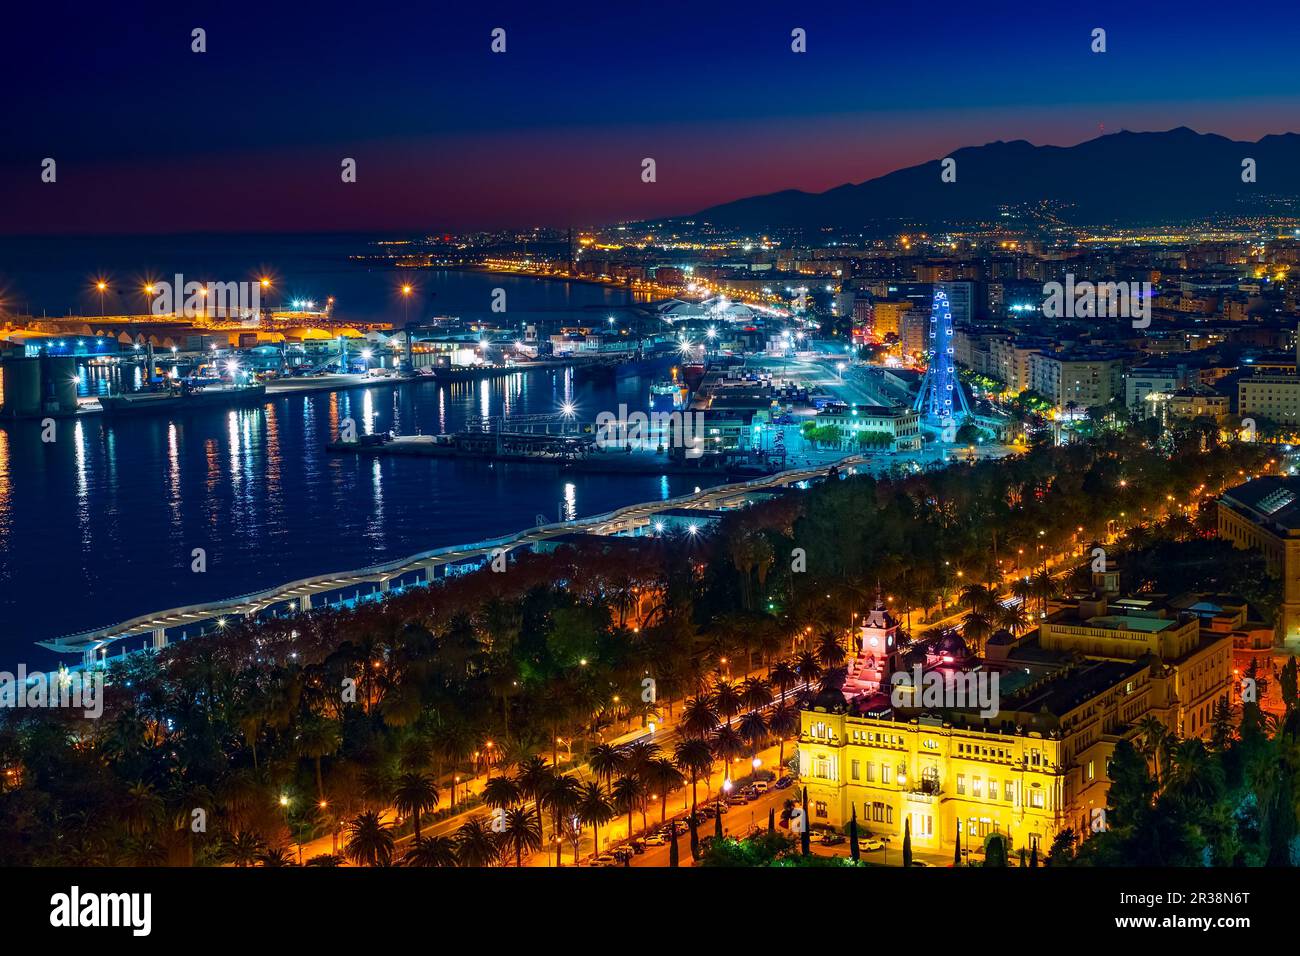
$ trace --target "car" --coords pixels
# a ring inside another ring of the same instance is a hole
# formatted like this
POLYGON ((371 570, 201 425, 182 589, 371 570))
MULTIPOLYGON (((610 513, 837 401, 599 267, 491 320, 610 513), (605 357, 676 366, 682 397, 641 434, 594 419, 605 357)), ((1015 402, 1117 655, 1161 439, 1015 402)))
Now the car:
POLYGON ((828 846, 832 846, 841 844, 845 842, 845 837, 841 834, 836 833, 832 831, 825 831, 822 835, 819 841, 821 845, 828 846))
POLYGON ((756 781, 753 785, 753 788, 756 793, 761 794, 766 793, 769 788, 769 783, 765 779, 760 781, 756 781))
POLYGON ((886 845, 884 839, 877 837, 868 837, 860 840, 860 850, 868 852, 884 850, 886 845))
POLYGON ((913 859, 910 865, 913 867, 929 867, 932 865, 924 861, 920 860, 913 859))
POLYGON ((753 785, 743 788, 740 792, 740 794, 749 800, 753 800, 758 794, 757 790, 753 785))
POLYGON ((645 837, 643 842, 647 846, 661 846, 666 845, 669 841, 669 836, 662 832, 655 832, 645 837))
POLYGON ((747 797, 742 794, 736 793, 727 798, 726 804, 732 806, 741 806, 746 805, 749 801, 747 797))
POLYGON ((602 867, 610 867, 619 865, 621 863, 613 853, 603 853, 593 858, 591 862, 591 866, 602 867))
POLYGON ((613 849, 612 854, 619 863, 625 865, 634 856, 634 852, 629 846, 623 846, 613 849))
POLYGON ((629 843, 633 853, 639 855, 644 854, 646 847, 646 843, 644 838, 634 838, 629 843))
POLYGON ((786 789, 793 785, 794 781, 794 778, 789 776, 780 778, 774 785, 775 789, 781 790, 786 789))
POLYGON ((707 804, 700 808, 699 812, 704 819, 710 819, 717 815, 719 809, 713 804, 707 804))

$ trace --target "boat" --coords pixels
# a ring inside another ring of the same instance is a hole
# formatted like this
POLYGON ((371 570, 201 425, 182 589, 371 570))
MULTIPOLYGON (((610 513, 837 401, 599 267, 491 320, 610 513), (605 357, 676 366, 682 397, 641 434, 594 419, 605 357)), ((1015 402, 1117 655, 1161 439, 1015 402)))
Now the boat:
POLYGON ((266 385, 256 384, 232 388, 216 389, 182 388, 130 393, 100 397, 100 403, 105 415, 116 415, 165 411, 183 411, 221 407, 236 407, 259 404, 265 399, 266 385))
POLYGON ((686 408, 689 397, 689 390, 685 383, 676 380, 676 370, 673 369, 673 378, 661 380, 652 385, 650 389, 650 412, 667 412, 680 411, 686 408))

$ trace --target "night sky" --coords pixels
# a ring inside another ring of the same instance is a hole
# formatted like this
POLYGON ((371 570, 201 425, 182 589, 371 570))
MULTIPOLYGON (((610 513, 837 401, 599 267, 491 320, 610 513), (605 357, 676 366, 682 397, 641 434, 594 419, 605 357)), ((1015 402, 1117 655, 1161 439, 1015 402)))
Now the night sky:
POLYGON ((11 5, 0 33, 3 132, 0 136, 0 232, 11 234, 216 231, 447 230, 495 226, 578 225, 688 212, 714 203, 784 188, 822 190, 1000 138, 1068 146, 1108 131, 1166 129, 1181 125, 1244 139, 1300 128, 1299 15, 1292 4, 1253 3, 1239 14, 1221 3, 1019 4, 834 4, 809 14, 793 3, 767 4, 655 3, 410 5, 315 2, 293 13, 270 5, 224 2, 183 5, 11 5), (58 183, 40 183, 40 162, 46 156, 58 160, 58 183), (639 163, 648 155, 658 162, 658 183, 642 184, 639 163), (206 28, 208 53, 190 53, 190 29, 206 28), (808 53, 789 52, 792 28, 808 30, 808 53), (1090 31, 1107 28, 1108 53, 1090 53, 1090 31), (339 182, 343 157, 358 160, 358 183, 339 182), (490 30, 507 29, 507 54, 489 52, 490 30))

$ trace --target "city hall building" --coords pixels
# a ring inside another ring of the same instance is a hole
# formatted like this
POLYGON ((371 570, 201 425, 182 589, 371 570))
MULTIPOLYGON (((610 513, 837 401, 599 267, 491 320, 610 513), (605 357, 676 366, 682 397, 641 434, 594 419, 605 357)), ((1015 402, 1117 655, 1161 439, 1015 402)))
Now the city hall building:
POLYGON ((802 712, 798 754, 800 781, 808 790, 810 823, 845 828, 854 812, 863 831, 900 843, 908 824, 913 849, 952 851, 959 835, 963 849, 979 850, 991 832, 1008 836, 1013 853, 1036 846, 1045 854, 1057 833, 1071 827, 1081 836, 1105 825, 1108 760, 1118 740, 1135 735, 1137 724, 1150 713, 1172 728, 1205 735, 1210 722, 1200 723, 1204 705, 1231 693, 1232 639, 1226 634, 1201 633, 1195 617, 1165 608, 1111 608, 1099 597, 1097 603, 1055 611, 1043 630, 1017 639, 1005 631, 991 637, 984 659, 973 658, 955 632, 896 648, 897 623, 879 607, 859 631, 860 649, 850 661, 843 689, 827 689, 802 712), (983 717, 978 706, 912 706, 906 695, 891 694, 890 675, 920 668, 954 688, 973 674, 997 678, 997 714, 983 717), (1187 730, 1194 712, 1197 729, 1187 730))

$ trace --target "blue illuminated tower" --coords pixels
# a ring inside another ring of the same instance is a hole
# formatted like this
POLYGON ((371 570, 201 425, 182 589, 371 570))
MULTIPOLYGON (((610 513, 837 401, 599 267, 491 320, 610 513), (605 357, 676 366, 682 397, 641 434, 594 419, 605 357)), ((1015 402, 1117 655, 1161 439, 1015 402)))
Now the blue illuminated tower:
POLYGON ((947 294, 937 287, 933 297, 932 309, 928 331, 927 369, 914 404, 914 410, 921 412, 923 424, 935 429, 947 429, 951 426, 959 426, 971 411, 956 373, 953 320, 947 294))

